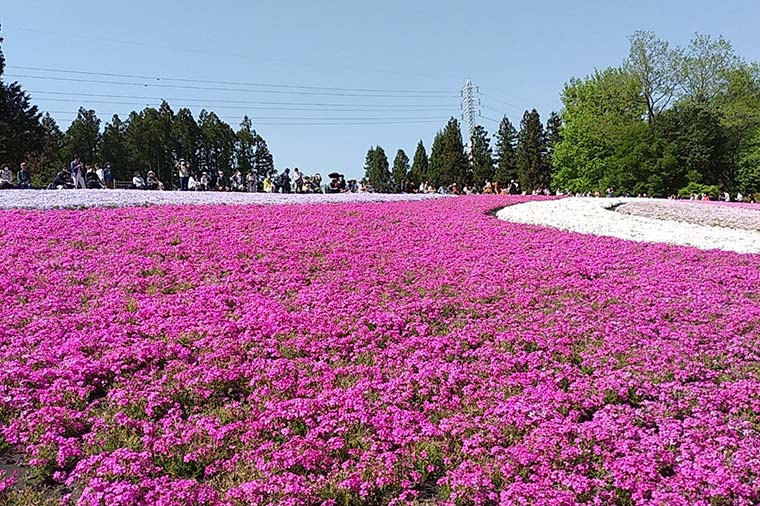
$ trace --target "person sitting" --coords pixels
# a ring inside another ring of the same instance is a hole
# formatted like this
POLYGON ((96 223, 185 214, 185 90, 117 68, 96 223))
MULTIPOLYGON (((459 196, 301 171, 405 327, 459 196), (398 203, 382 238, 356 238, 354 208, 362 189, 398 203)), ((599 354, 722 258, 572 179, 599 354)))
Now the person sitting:
POLYGON ((0 189, 13 189, 14 187, 12 181, 13 176, 9 166, 4 164, 0 170, 0 189))
POLYGON ((135 172, 135 173, 132 179, 132 184, 130 188, 135 189, 141 189, 139 190, 145 189, 146 184, 144 179, 139 172, 135 172))
POLYGON ((203 171, 201 175, 198 185, 198 190, 205 191, 209 189, 209 183, 210 185, 209 178, 207 172, 203 171))
POLYGON ((26 163, 21 163, 19 171, 17 175, 19 189, 31 189, 32 185, 31 175, 26 163))
POLYGON ((100 189, 104 188, 95 168, 96 167, 90 166, 85 175, 85 180, 86 188, 91 189, 100 189))
POLYGON ((163 190, 163 183, 158 179, 153 171, 149 171, 147 175, 146 181, 145 185, 148 190, 163 190))
POLYGON ((74 189, 74 183, 72 179, 68 170, 64 169, 56 173, 56 176, 48 189, 74 189))
POLYGON ((266 193, 273 193, 274 189, 274 185, 270 177, 266 176, 263 181, 263 191, 266 193))

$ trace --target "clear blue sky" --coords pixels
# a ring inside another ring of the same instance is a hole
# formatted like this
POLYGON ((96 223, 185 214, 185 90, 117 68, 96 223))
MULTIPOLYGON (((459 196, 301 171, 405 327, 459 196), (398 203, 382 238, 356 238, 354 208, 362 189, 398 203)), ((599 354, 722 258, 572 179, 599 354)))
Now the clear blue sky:
MULTIPOLYGON (((562 106, 558 95, 567 80, 622 61, 627 52, 627 35, 638 29, 653 30, 661 37, 683 46, 695 31, 728 37, 741 57, 760 61, 760 3, 754 1, 642 0, 635 2, 606 0, 529 2, 501 0, 462 2, 384 0, 380 2, 348 1, 159 1, 133 0, 125 2, 71 0, 63 1, 5 1, 0 12, 7 65, 107 73, 183 78, 192 82, 161 82, 166 85, 230 88, 234 86, 197 83, 201 80, 268 83, 304 86, 401 90, 450 91, 455 96, 469 76, 490 99, 483 96, 482 115, 497 119, 505 113, 517 124, 524 109, 536 107, 543 116, 562 106)), ((172 107, 191 104, 196 115, 205 104, 235 127, 244 113, 254 117, 254 126, 268 141, 278 168, 300 166, 306 173, 339 170, 350 176, 360 176, 367 147, 382 144, 391 160, 399 147, 412 156, 417 141, 422 138, 429 151, 433 136, 451 114, 459 116, 459 98, 432 94, 417 98, 397 93, 398 98, 292 94, 149 87, 19 78, 41 109, 51 111, 64 129, 80 105, 95 109, 104 121, 114 113, 124 114, 156 100, 58 95, 48 92, 171 98, 172 107), (322 111, 265 110, 261 104, 233 104, 225 101, 274 101, 322 111), (297 122, 336 123, 329 125, 280 125, 297 122), (94 101, 123 102, 127 104, 103 104, 94 101)), ((31 75, 128 82, 146 82, 135 79, 55 73, 7 68, 7 75, 31 75)), ((482 124, 491 132, 496 125, 485 118, 482 124)), ((266 88, 281 91, 309 91, 286 88, 266 88)))

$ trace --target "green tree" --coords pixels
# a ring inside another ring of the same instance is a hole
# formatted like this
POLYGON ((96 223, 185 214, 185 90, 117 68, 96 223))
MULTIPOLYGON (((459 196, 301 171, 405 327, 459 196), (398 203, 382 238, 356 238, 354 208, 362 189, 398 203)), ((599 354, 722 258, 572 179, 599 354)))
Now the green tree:
POLYGON ((237 138, 235 150, 235 158, 237 162, 237 167, 244 175, 253 169, 256 163, 256 155, 258 143, 258 136, 252 125, 250 118, 246 115, 241 122, 240 127, 236 135, 237 138))
POLYGON ((58 170, 67 168, 66 162, 63 158, 64 135, 53 118, 47 112, 43 117, 41 123, 44 133, 44 141, 42 149, 35 152, 30 153, 27 158, 27 162, 32 175, 32 179, 34 187, 46 187, 54 178, 58 170))
POLYGON ((414 156, 411 168, 409 172, 409 183, 416 188, 423 182, 427 180, 428 168, 429 160, 422 140, 420 140, 417 145, 414 156))
POLYGON ((647 117, 650 123, 654 122, 656 117, 669 106, 675 95, 679 85, 679 68, 682 64, 684 54, 680 48, 671 49, 668 42, 660 39, 651 31, 637 31, 629 37, 630 43, 629 57, 624 64, 624 69, 640 83, 641 91, 641 96, 645 104, 647 117))
POLYGON ((198 156, 201 140, 201 131, 191 111, 187 108, 180 108, 175 115, 172 123, 170 136, 173 153, 172 160, 175 163, 181 159, 183 159, 190 164, 191 170, 197 170, 199 161, 198 156))
POLYGON ((29 96, 17 82, 5 83, 2 79, 5 66, 5 59, 2 49, 3 38, 0 36, 0 162, 12 161, 19 164, 28 154, 43 150, 45 142, 45 131, 40 121, 41 117, 36 106, 31 105, 29 96))
POLYGON ((376 192, 385 193, 389 192, 392 185, 392 180, 387 157, 382 147, 371 147, 368 151, 365 160, 365 178, 376 192))
POLYGON ((495 153, 496 165, 494 176, 494 180, 499 183, 501 187, 505 187, 512 180, 517 180, 516 155, 517 132, 508 118, 504 116, 501 121, 497 132, 495 136, 495 143, 496 149, 495 153))
POLYGON ((66 160, 72 160, 75 155, 79 155, 83 163, 90 164, 98 161, 100 138, 100 126, 101 122, 94 110, 88 110, 84 108, 80 108, 78 112, 77 117, 70 125, 65 134, 64 139, 65 146, 64 151, 66 160))
POLYGON ((685 98, 705 103, 709 103, 726 91, 728 85, 729 73, 740 66, 741 61, 736 55, 730 42, 721 36, 716 39, 710 36, 696 33, 693 37, 680 65, 680 82, 685 98))
POLYGON ((130 154, 126 136, 127 124, 121 120, 119 116, 115 114, 110 122, 105 127, 101 139, 101 143, 100 156, 103 162, 111 164, 113 177, 117 180, 127 180, 131 179, 130 169, 131 165, 130 154))
POLYGON ((476 189, 481 190, 487 181, 493 181, 494 177, 494 162, 488 134, 483 126, 477 125, 473 130, 471 138, 472 145, 471 152, 471 156, 473 176, 473 183, 476 189))
POLYGON ((516 152, 516 164, 521 186, 527 190, 545 189, 549 188, 551 181, 550 169, 546 162, 546 141, 543 126, 541 122, 539 113, 534 109, 530 111, 526 111, 521 122, 521 127, 518 137, 516 152))
POLYGON ((266 141, 260 136, 256 136, 256 147, 254 167, 255 172, 259 181, 263 181, 264 177, 274 177, 276 170, 272 155, 268 148, 266 141))
POLYGON ((131 112, 125 134, 126 142, 133 165, 130 170, 141 171, 144 176, 146 170, 154 170, 158 178, 168 185, 171 181, 171 173, 173 166, 171 143, 172 119, 171 109, 163 104, 160 109, 149 107, 144 109, 140 112, 131 112))
POLYGON ((407 177, 410 170, 410 161, 403 149, 399 149, 396 154, 394 161, 391 175, 393 183, 393 189, 397 192, 406 192, 407 177))
POLYGON ((436 135, 431 152, 429 164, 429 182, 435 186, 447 186, 456 183, 460 189, 467 185, 472 184, 472 176, 466 154, 465 154, 461 131, 458 121, 452 117, 448 122, 443 131, 436 135))
POLYGON ((237 139, 235 133, 229 125, 223 121, 213 112, 209 112, 202 110, 199 116, 199 125, 201 133, 201 163, 207 170, 214 171, 222 170, 227 172, 232 166, 235 153, 235 147, 237 139))

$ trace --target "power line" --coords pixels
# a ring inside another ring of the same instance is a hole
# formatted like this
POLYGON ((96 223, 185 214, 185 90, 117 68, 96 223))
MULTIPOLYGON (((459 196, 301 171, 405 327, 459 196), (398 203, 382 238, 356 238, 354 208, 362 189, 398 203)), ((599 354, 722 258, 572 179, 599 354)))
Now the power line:
MULTIPOLYGON (((324 102, 315 103, 313 102, 293 102, 230 100, 216 98, 212 101, 220 103, 241 104, 280 105, 309 106, 342 107, 376 107, 380 108, 393 107, 405 108, 408 107, 442 107, 453 108, 457 106, 452 103, 450 107, 446 104, 343 104, 324 102)), ((179 102, 206 102, 206 99, 184 98, 152 97, 129 95, 107 94, 72 92, 46 91, 36 91, 30 90, 27 92, 33 95, 38 94, 68 96, 93 97, 104 98, 118 98, 142 100, 147 100, 179 102)))
MULTIPOLYGON (((336 126, 359 125, 404 125, 438 123, 448 120, 445 118, 440 118, 442 119, 430 120, 398 121, 393 120, 385 121, 368 121, 346 122, 257 122, 254 126, 336 126)), ((220 117, 221 120, 228 121, 236 121, 242 118, 220 117)), ((66 117, 64 118, 57 118, 61 121, 72 121, 77 118, 66 117)))
MULTIPOLYGON (((329 112, 420 112, 450 111, 454 108, 446 106, 439 106, 424 108, 411 107, 401 108, 378 107, 372 108, 361 107, 353 108, 349 108, 343 107, 335 109, 330 107, 282 107, 260 106, 255 107, 234 105, 220 105, 205 103, 201 104, 170 104, 177 108, 186 108, 197 107, 208 109, 258 110, 306 111, 329 112)), ((160 106, 160 103, 135 102, 99 100, 88 100, 88 104, 99 104, 122 105, 154 107, 160 106)), ((63 102, 80 103, 80 99, 50 98, 38 98, 34 101, 46 101, 63 102)))
POLYGON ((479 94, 484 97, 487 98, 516 109, 517 110, 522 110, 522 108, 510 102, 506 101, 503 100, 481 92, 479 94))
POLYGON ((192 83, 215 84, 241 86, 262 87, 313 90, 342 91, 359 92, 382 93, 423 94, 444 94, 451 95, 453 91, 433 90, 414 90, 354 88, 328 87, 296 85, 260 83, 211 80, 180 78, 174 78, 154 76, 148 76, 128 74, 108 73, 47 68, 7 65, 7 68, 45 72, 62 73, 78 75, 100 76, 148 80, 192 83))
MULTIPOLYGON (((415 121, 422 120, 433 120, 440 121, 441 117, 357 117, 353 116, 345 117, 296 117, 260 116, 248 115, 253 120, 295 120, 299 121, 304 120, 327 121, 343 121, 360 120, 364 121, 389 120, 411 120, 415 121)), ((45 111, 51 114, 70 114, 72 111, 45 111)), ((119 113, 100 113, 107 115, 117 114, 119 113)))
POLYGON ((307 95, 353 97, 398 98, 454 98, 456 95, 447 96, 443 95, 433 97, 421 95, 371 94, 366 94, 334 92, 293 91, 273 90, 255 90, 240 88, 229 88, 183 85, 175 85, 148 83, 137 83, 121 81, 114 81, 45 76, 39 76, 20 74, 6 74, 8 77, 30 79, 34 79, 97 84, 101 84, 127 86, 134 86, 146 88, 158 88, 187 89, 211 91, 226 91, 248 93, 261 93, 295 95, 307 95))

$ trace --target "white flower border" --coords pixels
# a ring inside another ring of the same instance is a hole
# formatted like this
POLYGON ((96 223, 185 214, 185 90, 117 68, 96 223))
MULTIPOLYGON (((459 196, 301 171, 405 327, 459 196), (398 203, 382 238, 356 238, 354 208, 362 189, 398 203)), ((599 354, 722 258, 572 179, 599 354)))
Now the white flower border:
POLYGON ((714 249, 744 253, 760 253, 760 231, 744 230, 635 216, 614 212, 612 208, 625 203, 650 200, 646 199, 614 198, 566 198, 557 200, 534 201, 506 207, 497 212, 497 218, 510 222, 546 226, 568 231, 601 236, 614 237, 627 240, 689 246, 707 250, 714 249))
POLYGON ((0 190, 0 209, 43 209, 164 205, 269 205, 292 204, 349 203, 401 201, 414 201, 442 197, 436 194, 388 194, 366 193, 312 194, 283 194, 220 192, 121 190, 80 190, 0 190))

